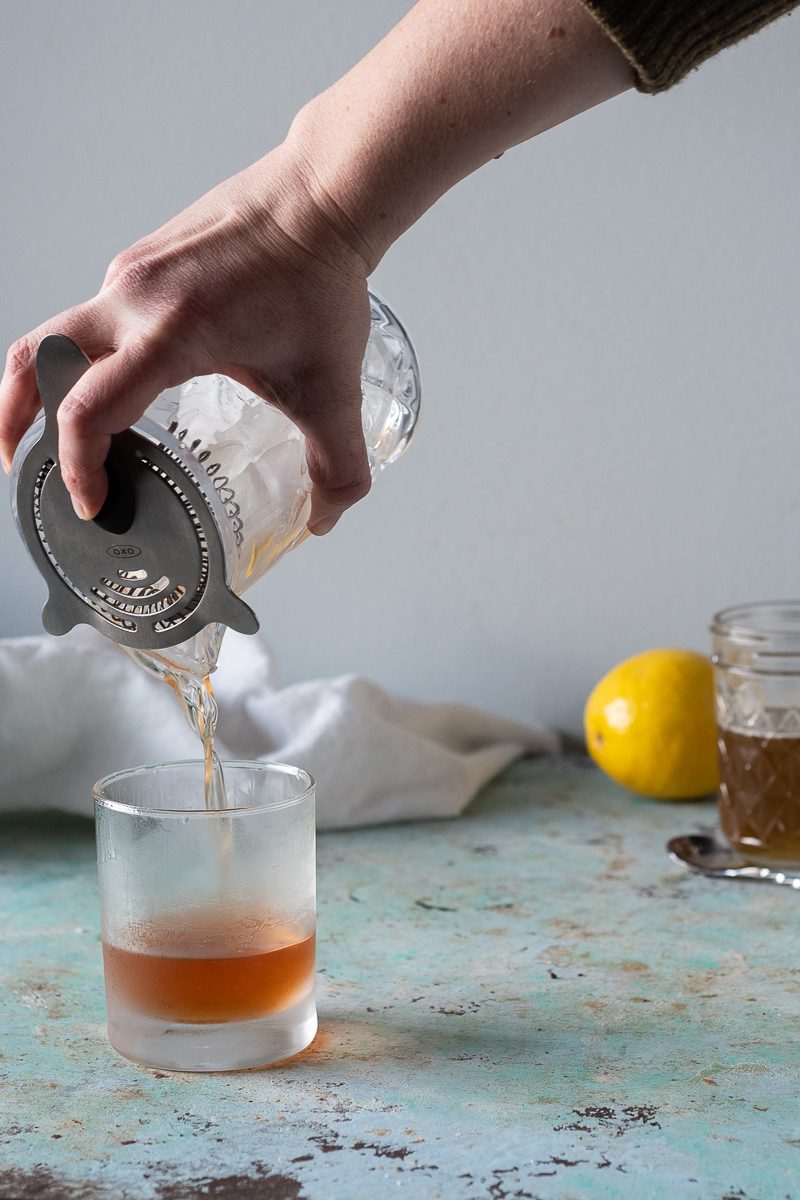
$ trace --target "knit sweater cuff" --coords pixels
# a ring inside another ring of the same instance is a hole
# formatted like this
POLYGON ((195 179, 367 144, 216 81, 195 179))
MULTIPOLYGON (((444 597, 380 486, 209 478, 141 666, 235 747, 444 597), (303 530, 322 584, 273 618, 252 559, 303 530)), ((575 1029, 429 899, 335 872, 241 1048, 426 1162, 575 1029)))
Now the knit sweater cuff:
POLYGON ((633 65, 639 91, 655 93, 665 90, 681 80, 688 72, 722 49, 755 32, 769 22, 795 8, 800 0, 661 0, 581 0, 633 65))

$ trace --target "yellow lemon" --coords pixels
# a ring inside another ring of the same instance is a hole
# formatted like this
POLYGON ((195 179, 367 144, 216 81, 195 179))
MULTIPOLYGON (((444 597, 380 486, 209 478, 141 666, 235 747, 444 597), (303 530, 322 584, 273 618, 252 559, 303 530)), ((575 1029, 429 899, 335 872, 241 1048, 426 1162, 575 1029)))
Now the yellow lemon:
POLYGON ((595 686, 587 701, 584 713, 584 727, 588 750, 595 762, 615 781, 633 791, 654 798, 690 799, 712 793, 718 785, 713 677, 710 661, 697 653, 673 649, 656 649, 637 655, 617 665, 595 686))

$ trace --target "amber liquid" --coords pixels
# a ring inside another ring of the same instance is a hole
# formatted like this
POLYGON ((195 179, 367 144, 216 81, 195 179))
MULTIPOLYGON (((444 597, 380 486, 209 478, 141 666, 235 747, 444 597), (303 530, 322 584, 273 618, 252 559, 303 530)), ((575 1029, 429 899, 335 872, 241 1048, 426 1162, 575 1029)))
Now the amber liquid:
POLYGON ((301 998, 312 987, 315 964, 315 935, 303 936, 286 926, 271 926, 253 917, 226 919, 213 912, 172 918, 170 923, 137 926, 130 939, 135 950, 104 942, 103 949, 106 986, 118 1003, 154 1018, 181 1023, 216 1023, 253 1020, 277 1013, 301 998))
MULTIPOLYGON (((169 652, 145 651, 124 647, 130 658, 149 673, 166 683, 177 696, 189 724, 199 737, 203 748, 204 773, 203 805, 208 809, 221 809, 229 807, 222 768, 213 743, 217 724, 218 710, 210 675, 212 669, 202 648, 196 647, 197 657, 185 654, 170 658, 169 652)), ((219 642, 210 650, 215 659, 218 650, 219 642)))
POLYGON ((203 748, 204 770, 204 804, 207 809, 219 809, 228 807, 227 797, 221 764, 214 749, 213 740, 216 729, 218 712, 210 676, 177 671, 164 676, 166 682, 179 697, 189 722, 200 738, 203 748))
POLYGON ((800 868, 800 737, 759 736, 734 730, 719 730, 718 739, 720 771, 719 813, 722 829, 731 846, 751 861, 768 866, 800 868))

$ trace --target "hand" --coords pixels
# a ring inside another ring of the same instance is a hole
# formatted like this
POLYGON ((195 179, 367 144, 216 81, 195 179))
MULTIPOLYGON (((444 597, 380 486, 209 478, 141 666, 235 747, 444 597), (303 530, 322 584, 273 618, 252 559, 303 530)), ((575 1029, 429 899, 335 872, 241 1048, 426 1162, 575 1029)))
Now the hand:
POLYGON ((284 411, 305 434, 312 493, 310 532, 328 533, 345 509, 369 492, 370 476, 361 423, 360 371, 370 323, 365 260, 349 242, 338 216, 296 154, 286 144, 210 192, 167 224, 115 257, 95 298, 66 311, 20 339, 10 348, 0 390, 0 453, 7 471, 17 443, 39 410, 34 361, 38 344, 47 333, 64 333, 75 341, 93 364, 59 408, 59 464, 78 516, 90 520, 101 508, 108 490, 104 464, 112 436, 133 424, 161 391, 199 374, 221 373, 232 377, 284 411))

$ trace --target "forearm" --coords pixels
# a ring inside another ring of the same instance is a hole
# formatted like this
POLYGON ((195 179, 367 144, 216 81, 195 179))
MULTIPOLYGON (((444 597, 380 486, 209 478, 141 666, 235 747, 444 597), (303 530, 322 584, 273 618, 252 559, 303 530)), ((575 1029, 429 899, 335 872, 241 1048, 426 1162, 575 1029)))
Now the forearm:
POLYGON ((633 86, 633 71, 619 50, 577 0, 448 0, 421 0, 386 38, 344 77, 300 111, 286 141, 304 161, 319 198, 348 229, 371 269, 397 237, 455 183, 509 148, 633 86))

